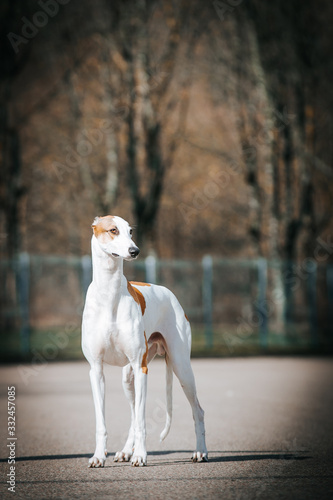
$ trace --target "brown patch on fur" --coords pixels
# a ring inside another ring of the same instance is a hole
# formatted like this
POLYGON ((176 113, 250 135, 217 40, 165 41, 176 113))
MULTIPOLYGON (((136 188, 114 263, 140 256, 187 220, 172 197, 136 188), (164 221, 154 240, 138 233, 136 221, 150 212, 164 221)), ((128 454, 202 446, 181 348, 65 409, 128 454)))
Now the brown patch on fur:
POLYGON ((158 355, 162 356, 168 352, 167 345, 165 339, 161 333, 159 332, 155 332, 150 335, 148 342, 151 345, 156 343, 158 346, 157 353, 158 355))
POLYGON ((132 296, 135 301, 140 305, 142 314, 143 316, 146 308, 146 302, 144 297, 142 293, 134 287, 132 285, 128 280, 127 283, 127 288, 129 292, 132 296))
POLYGON ((184 313, 185 317, 188 322, 189 322, 189 319, 185 312, 184 313))
POLYGON ((142 372, 146 374, 148 373, 147 361, 148 351, 148 344, 145 332, 144 333, 146 347, 146 351, 143 356, 142 361, 141 368, 142 366, 142 372))
POLYGON ((150 287, 151 285, 149 283, 139 282, 131 281, 130 283, 135 286, 135 285, 140 286, 146 286, 150 287))
POLYGON ((118 235, 119 235, 119 231, 116 225, 115 225, 113 216, 109 215, 97 218, 97 220, 93 222, 92 227, 96 238, 99 238, 102 243, 107 243, 109 240, 109 236, 112 239, 118 235), (111 230, 116 230, 112 234, 111 230))

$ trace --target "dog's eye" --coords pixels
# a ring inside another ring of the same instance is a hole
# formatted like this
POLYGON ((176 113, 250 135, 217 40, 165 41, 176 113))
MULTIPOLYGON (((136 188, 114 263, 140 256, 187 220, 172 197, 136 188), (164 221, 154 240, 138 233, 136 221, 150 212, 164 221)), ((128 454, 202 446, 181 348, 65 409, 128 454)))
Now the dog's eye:
POLYGON ((117 234, 117 229, 115 228, 113 228, 108 231, 114 234, 117 234))

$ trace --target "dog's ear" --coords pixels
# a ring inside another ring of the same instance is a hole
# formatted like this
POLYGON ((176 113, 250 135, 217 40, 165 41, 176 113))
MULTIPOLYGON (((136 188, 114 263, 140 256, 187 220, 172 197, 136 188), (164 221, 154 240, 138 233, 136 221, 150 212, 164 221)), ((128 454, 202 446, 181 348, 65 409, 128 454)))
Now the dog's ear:
POLYGON ((93 229, 95 233, 95 229, 100 220, 100 217, 98 216, 96 216, 91 226, 93 229))

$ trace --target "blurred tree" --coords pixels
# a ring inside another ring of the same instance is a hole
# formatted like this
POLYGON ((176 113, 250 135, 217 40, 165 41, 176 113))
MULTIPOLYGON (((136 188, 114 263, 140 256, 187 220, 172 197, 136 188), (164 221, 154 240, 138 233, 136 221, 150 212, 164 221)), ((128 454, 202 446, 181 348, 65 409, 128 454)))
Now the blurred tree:
POLYGON ((328 51, 329 35, 325 30, 326 20, 333 17, 333 6, 325 0, 319 8, 317 3, 312 0, 305 1, 295 0, 286 4, 282 0, 271 4, 263 4, 259 0, 247 5, 247 14, 254 24, 261 63, 265 72, 266 86, 274 118, 274 126, 272 130, 272 147, 271 162, 273 169, 273 214, 278 226, 277 254, 290 262, 297 258, 300 241, 306 239, 307 253, 311 254, 316 246, 316 236, 322 232, 330 222, 332 215, 331 210, 319 210, 315 185, 319 180, 316 171, 321 171, 321 189, 328 201, 333 172, 324 159, 327 153, 327 141, 324 147, 316 132, 321 129, 320 120, 322 119, 323 101, 332 101, 326 91, 328 81, 333 81, 333 63, 328 51))
MULTIPOLYGON (((19 23, 18 13, 23 4, 27 3, 21 0, 14 2, 5 0, 1 3, 0 12, 0 38, 2 42, 0 46, 0 59, 1 63, 0 82, 0 145, 1 149, 0 186, 0 209, 3 214, 3 220, 5 221, 4 232, 1 237, 5 237, 6 254, 11 258, 20 251, 20 228, 19 205, 20 199, 24 191, 21 175, 22 169, 20 136, 17 124, 13 122, 11 108, 13 98, 12 91, 12 82, 23 69, 29 58, 29 47, 23 44, 22 50, 16 52, 8 36, 12 32, 17 32, 19 23)), ((28 2, 27 9, 32 7, 28 2)))
MULTIPOLYGON (((314 1, 242 2, 227 11, 222 20, 213 5, 201 1, 115 0, 82 0, 79 8, 75 2, 67 2, 29 44, 22 44, 17 56, 8 43, 1 48, 3 61, 1 105, 2 163, 1 198, 2 222, 11 238, 10 247, 15 248, 20 227, 25 247, 30 252, 88 252, 89 219, 114 210, 130 219, 133 213, 140 238, 144 235, 154 247, 171 255, 200 255, 207 252, 232 256, 262 256, 272 258, 294 259, 311 253, 317 234, 325 231, 331 222, 332 172, 332 102, 330 83, 332 76, 331 39, 327 27, 332 15, 332 4, 325 0, 318 9, 314 1), (24 200, 21 223, 17 214, 21 192, 20 148, 24 156, 23 177, 30 194, 24 200), (78 154, 83 141, 93 137, 100 130, 104 141, 92 143, 91 152, 78 154), (77 162, 69 167, 65 162, 69 149, 76 154, 77 162), (57 177, 53 167, 56 162, 63 165, 64 175, 57 177), (184 205, 190 215, 185 218, 179 207, 184 205), (107 120, 111 124, 107 134, 103 126, 107 120), (7 113, 10 106, 16 113, 7 113)), ((10 31, 21 33, 23 16, 33 18, 37 9, 35 1, 2 2, 2 38, 10 31)))
MULTIPOLYGON (((258 0, 246 5, 246 16, 253 24, 257 41, 260 60, 265 76, 265 87, 273 119, 273 127, 269 130, 268 138, 271 147, 269 163, 272 167, 272 193, 266 190, 266 194, 259 206, 259 218, 263 216, 265 208, 265 200, 271 200, 271 220, 267 232, 270 238, 270 251, 266 254, 284 260, 283 277, 285 316, 287 321, 291 318, 293 309, 294 263, 303 253, 313 257, 318 236, 329 227, 332 217, 332 169, 326 162, 328 147, 326 132, 320 138, 317 132, 323 128, 320 122, 326 107, 321 96, 332 107, 332 99, 326 92, 327 82, 333 79, 333 63, 328 51, 329 35, 325 28, 327 19, 332 19, 333 13, 332 5, 326 1, 321 3, 321 8, 312 0, 305 1, 296 0, 287 3, 279 0, 273 4, 264 4, 258 0)), ((260 192, 265 192, 267 185, 259 183, 260 192)), ((257 238, 261 239, 262 234, 259 230, 257 238)), ((332 163, 332 156, 327 160, 332 163)))
POLYGON ((161 198, 166 168, 172 164, 174 154, 185 124, 188 106, 188 92, 189 78, 185 79, 180 90, 181 104, 179 110, 178 126, 169 142, 167 152, 162 150, 163 116, 166 104, 166 95, 172 81, 181 35, 180 31, 186 14, 189 15, 189 6, 184 3, 166 2, 161 4, 153 0, 141 1, 116 2, 111 5, 118 24, 113 32, 114 45, 112 52, 114 62, 121 76, 122 99, 127 109, 125 120, 127 124, 126 139, 127 165, 127 177, 132 198, 139 244, 144 240, 151 243, 155 238, 154 231, 161 198), (167 32, 162 51, 159 55, 153 35, 154 16, 157 7, 161 8, 167 32))

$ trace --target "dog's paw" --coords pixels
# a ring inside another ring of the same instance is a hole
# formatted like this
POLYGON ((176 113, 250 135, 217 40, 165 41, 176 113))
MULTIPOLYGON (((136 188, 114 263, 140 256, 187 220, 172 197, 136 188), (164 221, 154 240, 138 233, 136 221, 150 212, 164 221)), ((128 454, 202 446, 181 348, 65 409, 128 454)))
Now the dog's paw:
POLYGON ((132 466, 140 466, 138 467, 146 466, 147 462, 147 458, 146 455, 144 456, 137 454, 134 453, 131 460, 132 466))
POLYGON ((193 453, 191 458, 193 462, 208 462, 208 456, 207 452, 200 452, 198 451, 193 453))
POLYGON ((132 455, 132 453, 128 453, 121 451, 122 452, 117 452, 114 457, 114 462, 126 462, 130 461, 130 459, 132 455))
POLYGON ((88 467, 91 468, 100 468, 104 467, 105 461, 106 455, 107 457, 107 453, 105 450, 105 457, 100 458, 95 455, 90 458, 89 461, 88 467))

